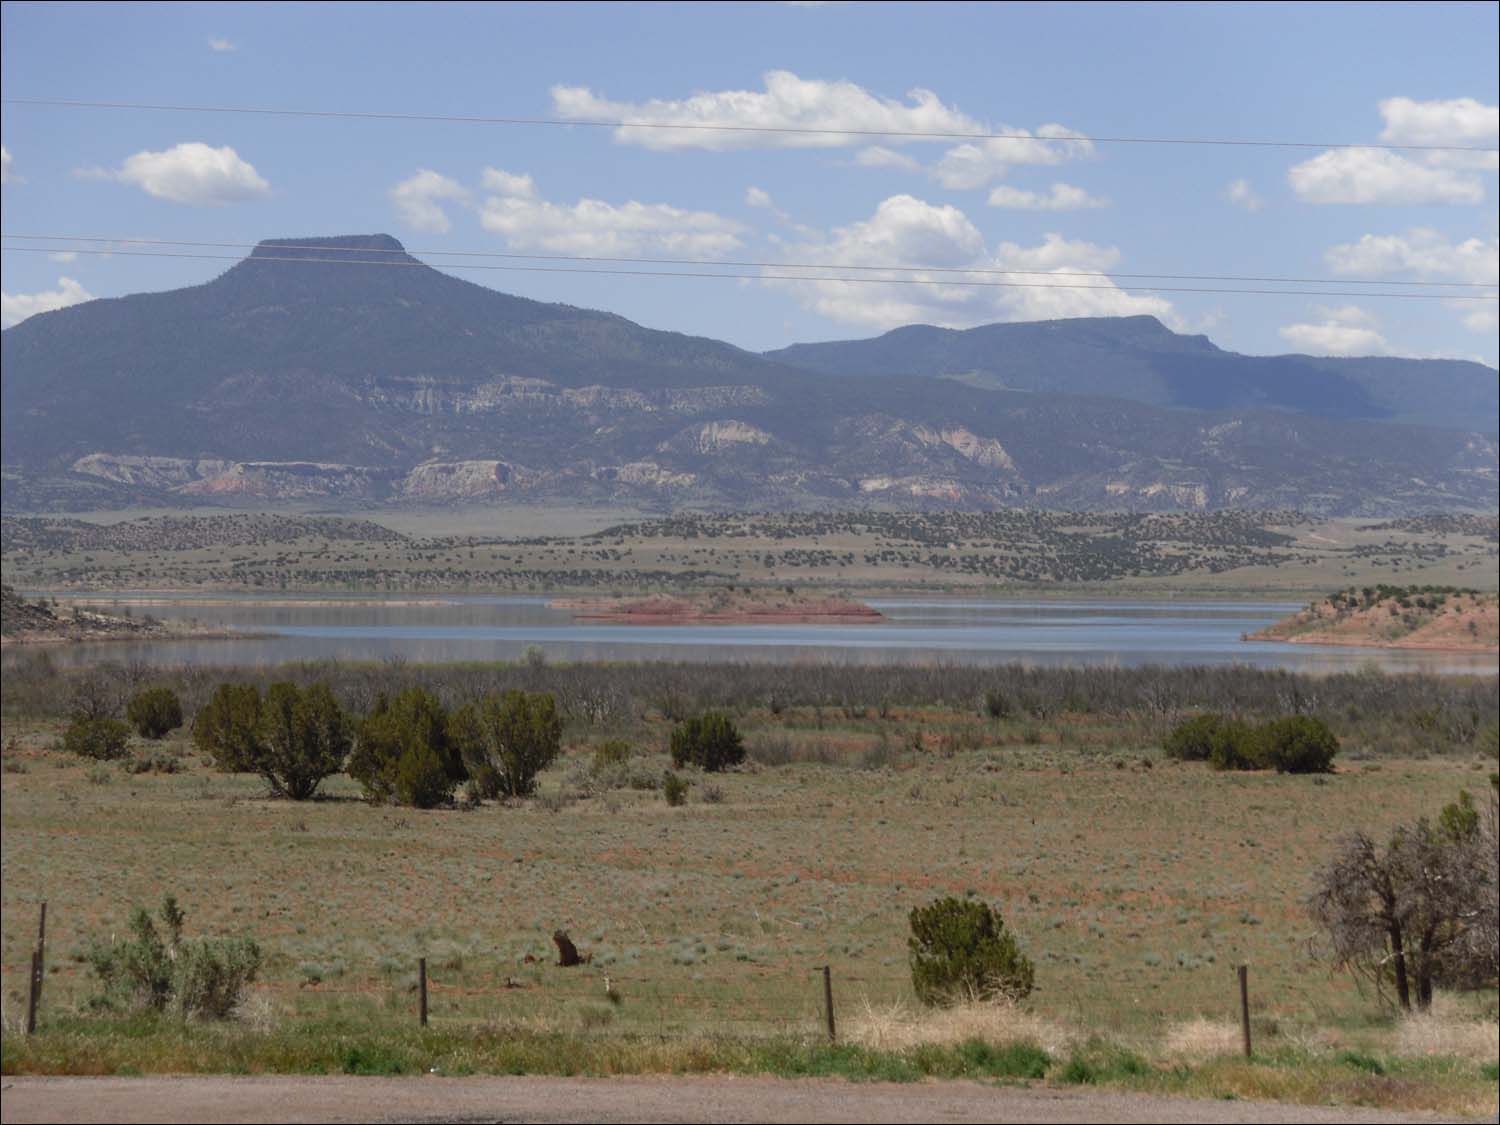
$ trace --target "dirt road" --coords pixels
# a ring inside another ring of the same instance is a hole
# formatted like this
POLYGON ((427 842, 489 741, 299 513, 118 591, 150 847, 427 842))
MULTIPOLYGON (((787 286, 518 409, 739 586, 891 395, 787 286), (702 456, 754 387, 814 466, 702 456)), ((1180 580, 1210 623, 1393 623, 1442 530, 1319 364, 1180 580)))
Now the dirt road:
POLYGON ((1238 1122, 1303 1123, 1433 1121, 1437 1119, 1371 1111, 1244 1102, 1187 1100, 1092 1090, 993 1087, 965 1082, 894 1084, 753 1077, 629 1078, 596 1079, 531 1077, 438 1078, 268 1077, 96 1078, 6 1078, 0 1085, 0 1119, 4 1122, 201 1122, 207 1125, 236 1122, 849 1122, 854 1123, 925 1122, 1238 1122))

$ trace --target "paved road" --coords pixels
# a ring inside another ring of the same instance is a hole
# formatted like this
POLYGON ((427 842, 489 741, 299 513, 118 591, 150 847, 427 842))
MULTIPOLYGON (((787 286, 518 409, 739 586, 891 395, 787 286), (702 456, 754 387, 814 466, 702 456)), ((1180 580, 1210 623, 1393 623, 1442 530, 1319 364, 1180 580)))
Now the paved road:
POLYGON ((644 1077, 593 1079, 536 1077, 408 1078, 267 1076, 263 1077, 7 1078, 0 1082, 0 1120, 6 1122, 232 1123, 237 1122, 713 1122, 848 1122, 852 1123, 941 1122, 1140 1122, 1144 1123, 1231 1122, 1304 1123, 1433 1121, 1437 1119, 1364 1110, 1168 1098, 1094 1090, 990 1087, 968 1082, 932 1082, 916 1084, 848 1083, 841 1080, 785 1080, 761 1077, 644 1077))

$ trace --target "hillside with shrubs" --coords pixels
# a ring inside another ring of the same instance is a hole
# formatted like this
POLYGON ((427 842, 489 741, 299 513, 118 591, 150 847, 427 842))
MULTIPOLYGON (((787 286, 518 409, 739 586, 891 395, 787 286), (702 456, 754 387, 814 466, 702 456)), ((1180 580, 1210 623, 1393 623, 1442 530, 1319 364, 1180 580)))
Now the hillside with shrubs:
POLYGON ((1444 586, 1402 586, 1380 585, 1340 590, 1246 639, 1353 646, 1388 647, 1488 652, 1500 651, 1500 601, 1495 593, 1444 586))

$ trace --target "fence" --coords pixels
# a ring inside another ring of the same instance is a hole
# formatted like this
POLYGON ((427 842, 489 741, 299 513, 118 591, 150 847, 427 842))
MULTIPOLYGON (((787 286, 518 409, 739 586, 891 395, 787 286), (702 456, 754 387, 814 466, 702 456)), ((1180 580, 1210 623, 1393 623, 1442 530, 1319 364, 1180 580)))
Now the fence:
MULTIPOLYGON (((521 972, 463 971, 461 967, 434 968, 424 956, 417 958, 414 979, 332 984, 273 980, 252 984, 252 995, 294 995, 298 1001, 293 1007, 304 1010, 350 998, 375 1002, 396 1011, 407 1009, 422 1028, 437 1023, 460 1026, 539 1018, 553 1020, 571 1010, 586 1030, 614 1022, 614 1014, 629 1006, 636 1029, 653 1029, 662 1034, 709 1027, 722 1034, 805 1034, 818 1029, 831 1041, 837 1041, 834 965, 793 967, 757 965, 733 979, 722 976, 707 982, 702 974, 649 976, 581 960, 569 965, 528 957, 521 972)), ((45 978, 47 903, 40 903, 37 940, 30 954, 25 1031, 36 1034, 45 978)), ((839 987, 867 995, 871 986, 889 994, 906 983, 900 976, 878 979, 847 973, 839 976, 839 987)), ((1236 967, 1244 1056, 1249 1058, 1252 1051, 1247 965, 1236 967)))

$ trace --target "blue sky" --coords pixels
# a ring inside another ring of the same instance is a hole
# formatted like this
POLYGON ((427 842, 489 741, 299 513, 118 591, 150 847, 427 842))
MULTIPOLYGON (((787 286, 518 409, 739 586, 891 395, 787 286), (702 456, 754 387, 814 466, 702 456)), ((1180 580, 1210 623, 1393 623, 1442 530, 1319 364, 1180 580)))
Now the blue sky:
MULTIPOLYGON (((1067 135, 1497 146, 1497 5, 666 4, 638 5, 6 5, 2 8, 4 97, 254 106, 450 115, 757 123, 833 129, 835 134, 767 134, 334 119, 4 105, 4 232, 249 243, 265 238, 387 231, 438 265, 444 250, 902 267, 915 280, 953 279, 917 268, 1026 270, 1012 281, 1105 285, 1089 291, 453 271, 507 292, 613 310, 650 326, 715 336, 752 349, 875 333, 908 321, 951 325, 1144 311, 1246 353, 1456 355, 1497 362, 1495 303, 1333 296, 1126 292, 1073 271, 1335 278, 1335 289, 1369 291, 1368 280, 1497 282, 1495 154, 1091 143, 1067 135), (1028 141, 911 140, 836 133, 837 129, 1039 133, 1028 141)), ((5 252, 5 323, 77 299, 196 284, 223 270, 227 261, 5 252)))

